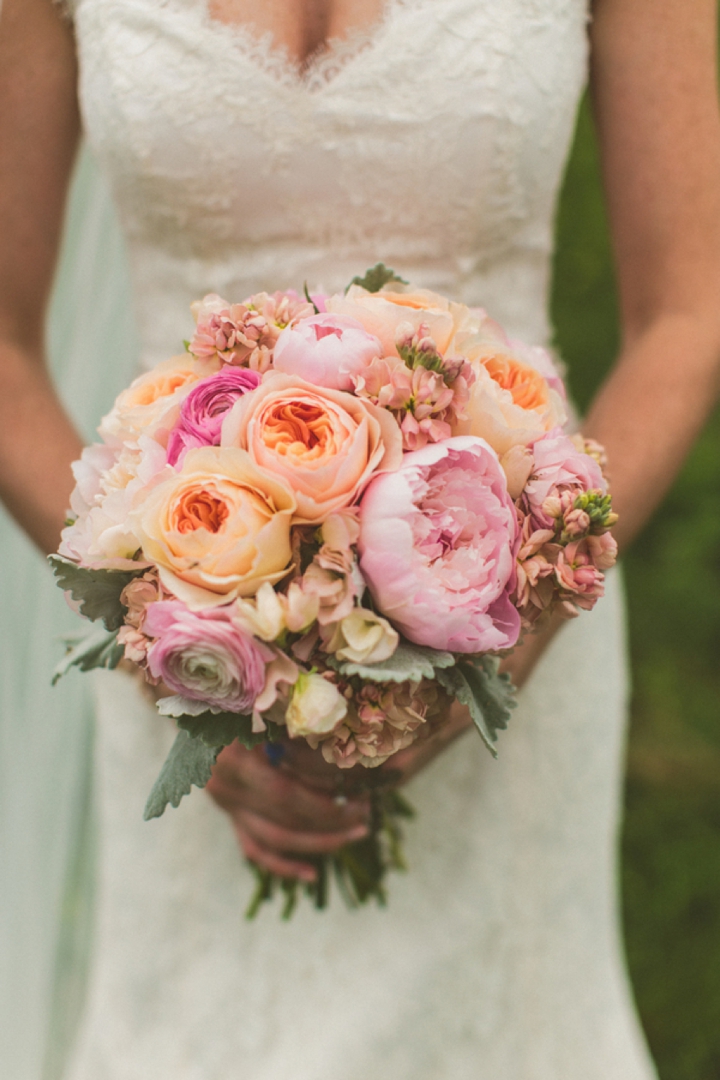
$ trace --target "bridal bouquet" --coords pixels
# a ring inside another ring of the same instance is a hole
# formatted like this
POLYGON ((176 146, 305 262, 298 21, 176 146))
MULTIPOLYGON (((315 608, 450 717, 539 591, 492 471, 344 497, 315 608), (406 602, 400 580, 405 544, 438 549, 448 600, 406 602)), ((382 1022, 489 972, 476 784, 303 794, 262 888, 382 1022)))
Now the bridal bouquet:
MULTIPOLYGON (((491 752, 514 702, 508 678, 498 674, 499 657, 555 608, 570 614, 594 606, 617 551, 608 529, 614 523, 599 445, 565 433, 564 386, 546 351, 514 341, 484 312, 407 285, 380 264, 341 295, 258 294, 236 304, 211 294, 192 306, 197 328, 183 355, 159 364, 123 391, 99 427, 102 443, 87 447, 76 465, 71 518, 52 564, 60 585, 81 615, 104 625, 71 648, 57 671, 116 665, 123 658, 171 694, 158 699, 158 712, 176 721, 178 736, 148 800, 145 817, 156 816, 208 779, 220 750, 238 738, 247 748, 265 742, 274 761, 289 740, 304 740, 339 770, 376 768, 441 725, 453 698, 465 705, 491 752)), ((330 867, 351 902, 382 896, 386 868, 400 864, 398 819, 410 810, 381 772, 364 774, 375 795, 372 835, 319 863, 318 882, 305 886, 322 906, 330 867)), ((257 903, 271 895, 273 878, 259 869, 257 903)), ((298 883, 284 881, 289 911, 298 883)))

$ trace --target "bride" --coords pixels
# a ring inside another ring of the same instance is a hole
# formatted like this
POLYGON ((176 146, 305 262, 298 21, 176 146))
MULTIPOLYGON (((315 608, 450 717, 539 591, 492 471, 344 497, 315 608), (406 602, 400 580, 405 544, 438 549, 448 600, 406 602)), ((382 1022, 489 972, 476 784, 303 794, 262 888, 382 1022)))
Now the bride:
MULTIPOLYGON (((584 426, 609 452, 620 545, 627 544, 662 497, 715 398, 720 356, 720 145, 714 64, 715 0, 594 0, 463 0, 67 0, 4 0, 0 22, 0 352, 0 494, 16 523, 44 553, 57 547, 81 443, 44 365, 44 323, 70 174, 81 126, 112 192, 127 247, 138 344, 128 326, 129 301, 112 231, 64 265, 51 335, 63 324, 66 371, 57 386, 87 434, 128 376, 122 357, 148 366, 177 349, 190 328, 188 304, 210 290, 238 300, 257 289, 311 284, 334 290, 381 258, 418 284, 485 307, 516 336, 538 343, 548 340, 547 297, 555 201, 589 59, 625 328, 622 351, 584 426)), ((142 805, 173 735, 125 673, 103 673, 96 679, 92 817, 87 817, 87 730, 79 681, 47 689, 63 621, 53 588, 20 531, 6 520, 3 529, 3 871, 8 914, 4 921, 3 1074, 18 1080, 410 1080, 649 1080, 653 1073, 630 1002, 618 942, 615 899, 615 838, 626 691, 621 597, 616 577, 596 611, 530 641, 510 659, 522 700, 493 763, 458 714, 445 738, 404 754, 401 765, 420 818, 408 828, 409 876, 393 879, 388 910, 304 909, 287 925, 272 910, 250 925, 241 918, 251 878, 240 852, 275 872, 308 878, 312 852, 332 850, 365 830, 367 807, 360 798, 341 806, 312 786, 304 762, 293 771, 274 769, 262 753, 225 750, 210 788, 152 823, 142 822, 142 805)), ((88 201, 83 224, 104 213, 102 202, 88 201)))

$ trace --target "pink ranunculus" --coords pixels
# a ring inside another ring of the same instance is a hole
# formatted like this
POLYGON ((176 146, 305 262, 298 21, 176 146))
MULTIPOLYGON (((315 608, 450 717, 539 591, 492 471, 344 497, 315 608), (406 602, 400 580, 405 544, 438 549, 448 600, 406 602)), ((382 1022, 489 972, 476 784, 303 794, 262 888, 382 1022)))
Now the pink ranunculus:
POLYGON ((515 583, 515 558, 519 540, 518 520, 497 455, 482 439, 469 436, 453 438, 405 455, 399 471, 374 478, 362 498, 360 513, 360 567, 379 610, 412 641, 436 648, 464 652, 476 652, 509 648, 517 642, 521 619, 509 598, 515 583))
POLYGON ((231 609, 223 608, 191 612, 178 600, 151 603, 146 612, 143 628, 145 635, 156 639, 148 649, 147 660, 149 673, 184 698, 204 704, 212 711, 225 711, 249 714, 265 684, 265 666, 275 658, 273 650, 244 632, 231 619, 231 609))
POLYGON ((594 457, 578 449, 573 440, 559 429, 555 429, 534 442, 531 449, 534 461, 531 475, 524 492, 527 507, 536 522, 536 527, 553 528, 555 523, 543 505, 548 497, 560 495, 564 489, 570 489, 578 493, 592 491, 607 492, 607 485, 600 467, 594 457))
POLYGON ((170 435, 168 443, 168 464, 175 466, 189 449, 194 447, 219 445, 223 419, 225 414, 240 396, 255 389, 260 383, 261 377, 257 372, 242 368, 227 367, 195 385, 183 402, 178 422, 170 435))
POLYGON ((345 315, 335 314, 316 314, 289 327, 280 334, 274 349, 273 365, 276 370, 300 377, 313 384, 336 390, 352 390, 354 379, 372 360, 381 355, 382 348, 378 339, 367 332, 357 320, 345 315))

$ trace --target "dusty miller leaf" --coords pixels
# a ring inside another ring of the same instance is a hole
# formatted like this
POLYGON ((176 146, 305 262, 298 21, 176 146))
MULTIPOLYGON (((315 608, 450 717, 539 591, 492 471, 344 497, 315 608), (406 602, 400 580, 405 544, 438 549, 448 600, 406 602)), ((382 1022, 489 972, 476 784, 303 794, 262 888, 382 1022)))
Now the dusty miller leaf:
POLYGON ((493 657, 484 657, 476 659, 460 661, 454 668, 438 671, 436 678, 449 694, 468 707, 472 718, 483 740, 493 756, 498 756, 495 746, 498 730, 505 728, 510 717, 510 711, 515 705, 514 690, 508 676, 498 674, 498 659, 493 657))
POLYGON ((84 568, 58 555, 51 555, 48 559, 60 587, 71 594, 72 598, 78 603, 81 614, 92 621, 102 619, 108 632, 119 629, 123 622, 125 608, 120 601, 120 596, 126 585, 136 577, 145 572, 146 566, 134 571, 127 571, 84 568))
POLYGON ((389 659, 376 664, 362 664, 350 662, 331 663, 344 676, 355 675, 367 680, 377 682, 394 682, 401 683, 407 681, 417 682, 422 678, 433 678, 436 670, 450 667, 455 664, 455 657, 450 653, 431 649, 427 647, 403 642, 397 648, 395 652, 389 659))
POLYGON ((52 680, 52 686, 73 667, 85 672, 100 667, 114 669, 123 657, 125 648, 117 643, 117 632, 110 634, 100 627, 96 627, 82 638, 66 639, 67 649, 66 655, 54 669, 52 680))
POLYGON ((368 269, 363 277, 357 276, 352 279, 350 285, 359 285, 367 291, 371 293, 376 293, 380 291, 383 286, 391 282, 397 282, 403 284, 409 284, 405 280, 398 276, 392 269, 387 267, 382 263, 377 263, 374 267, 368 269))
POLYGON ((273 741, 277 738, 278 726, 267 721, 267 730, 257 733, 252 731, 252 716, 226 712, 216 713, 207 711, 197 716, 184 716, 177 718, 177 725, 195 739, 201 740, 207 747, 221 747, 231 744, 236 738, 248 749, 268 741, 273 741))
POLYGON ((516 691, 508 674, 499 672, 500 659, 493 656, 484 656, 459 663, 478 703, 482 709, 487 724, 495 740, 499 730, 506 730, 513 709, 517 706, 516 691))
POLYGON ((180 730, 152 789, 144 811, 144 819, 148 820, 162 815, 168 804, 177 807, 183 796, 189 794, 193 785, 203 789, 210 778, 213 766, 222 746, 209 747, 201 739, 193 738, 184 730, 180 730))

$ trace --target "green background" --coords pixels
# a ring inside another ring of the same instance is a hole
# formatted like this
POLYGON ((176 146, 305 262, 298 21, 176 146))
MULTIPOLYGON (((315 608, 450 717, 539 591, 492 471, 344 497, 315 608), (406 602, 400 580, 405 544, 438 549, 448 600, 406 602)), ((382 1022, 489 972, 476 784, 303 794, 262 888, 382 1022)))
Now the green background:
MULTIPOLYGON (((714 415, 665 502, 624 559, 628 594, 634 689, 628 751, 625 824, 622 839, 622 897, 629 964, 640 1015, 662 1080, 720 1080, 720 722, 720 415, 714 415)), ((618 340, 616 295, 592 123, 587 100, 582 107, 557 221, 558 242, 552 303, 557 347, 569 364, 571 390, 583 409, 614 361, 618 340)))

